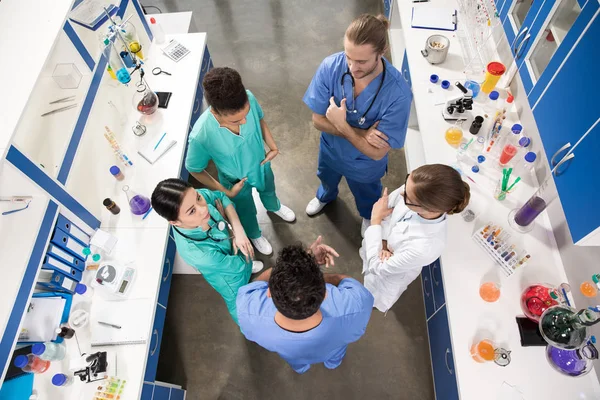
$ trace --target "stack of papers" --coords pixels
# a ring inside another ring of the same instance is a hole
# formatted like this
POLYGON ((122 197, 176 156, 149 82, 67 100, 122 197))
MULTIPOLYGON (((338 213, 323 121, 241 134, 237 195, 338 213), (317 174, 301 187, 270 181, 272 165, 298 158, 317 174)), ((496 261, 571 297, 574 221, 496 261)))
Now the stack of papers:
POLYGON ((71 12, 69 16, 70 20, 78 24, 93 30, 97 29, 109 18, 106 16, 105 9, 112 16, 117 10, 119 8, 105 0, 84 0, 76 6, 71 12))

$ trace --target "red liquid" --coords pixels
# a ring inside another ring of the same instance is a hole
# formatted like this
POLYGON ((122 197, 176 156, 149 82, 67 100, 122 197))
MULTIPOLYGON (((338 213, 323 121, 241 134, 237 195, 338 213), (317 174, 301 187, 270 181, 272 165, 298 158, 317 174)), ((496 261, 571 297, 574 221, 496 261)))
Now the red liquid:
POLYGON ((499 162, 501 165, 505 165, 516 155, 517 151, 517 147, 511 144, 507 144, 503 149, 500 158, 499 162))

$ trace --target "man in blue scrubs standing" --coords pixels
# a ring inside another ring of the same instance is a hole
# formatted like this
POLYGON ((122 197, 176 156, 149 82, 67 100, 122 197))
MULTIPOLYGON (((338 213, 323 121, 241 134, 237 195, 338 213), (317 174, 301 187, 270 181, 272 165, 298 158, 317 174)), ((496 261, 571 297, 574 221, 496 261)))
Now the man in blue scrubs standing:
POLYGON ((321 64, 304 96, 303 100, 313 112, 312 120, 314 127, 322 132, 321 136, 317 176, 321 182, 316 195, 307 205, 306 212, 310 217, 321 211, 325 205, 337 197, 339 181, 344 176, 354 196, 359 213, 363 219, 361 233, 369 226, 372 206, 380 197, 382 190, 381 180, 387 169, 387 155, 390 149, 403 147, 406 134, 412 96, 410 89, 400 72, 383 57, 388 48, 388 21, 382 16, 364 14, 353 21, 346 31, 344 41, 344 51, 329 56, 321 64))
POLYGON ((321 243, 321 237, 307 250, 298 245, 288 246, 281 250, 275 266, 262 274, 253 282, 240 288, 237 297, 237 311, 241 330, 248 340, 255 342, 266 349, 277 353, 298 373, 303 373, 309 370, 311 364, 322 363, 329 369, 335 369, 342 363, 348 344, 357 341, 365 332, 372 310, 374 299, 370 292, 358 281, 346 275, 322 273, 318 264, 332 265, 337 254, 334 249, 321 243))

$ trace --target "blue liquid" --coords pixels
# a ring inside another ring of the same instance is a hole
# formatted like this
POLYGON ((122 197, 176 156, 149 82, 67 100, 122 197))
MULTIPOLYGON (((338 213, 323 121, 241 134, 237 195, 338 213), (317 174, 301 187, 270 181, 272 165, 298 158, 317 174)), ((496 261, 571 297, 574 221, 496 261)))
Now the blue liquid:
POLYGON ((130 82, 131 78, 130 74, 129 73, 126 69, 127 68, 120 68, 116 73, 117 78, 121 83, 126 84, 130 82))

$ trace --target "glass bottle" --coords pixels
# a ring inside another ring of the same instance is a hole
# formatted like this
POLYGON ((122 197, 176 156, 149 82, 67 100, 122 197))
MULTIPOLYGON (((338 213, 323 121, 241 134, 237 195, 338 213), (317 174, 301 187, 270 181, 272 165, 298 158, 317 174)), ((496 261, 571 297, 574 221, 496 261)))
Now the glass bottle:
POLYGON ((597 313, 588 309, 583 309, 579 311, 565 305, 558 305, 550 308, 545 311, 540 318, 539 327, 541 333, 544 338, 550 345, 563 349, 571 350, 579 348, 587 342, 589 337, 588 327, 600 322, 600 319, 597 313))
POLYGON ((129 186, 125 185, 122 190, 124 191, 127 197, 131 212, 135 215, 142 215, 146 213, 150 208, 151 204, 150 199, 142 195, 137 193, 129 188, 129 186))
POLYGON ((20 355, 15 357, 14 364, 16 367, 20 368, 25 372, 30 372, 36 374, 43 373, 47 371, 50 366, 50 361, 42 360, 34 354, 30 354, 28 355, 20 355))
POLYGON ((480 136, 481 137, 477 137, 476 141, 472 142, 469 146, 467 150, 468 155, 474 158, 475 158, 483 152, 484 147, 485 143, 485 139, 484 138, 480 136))
MULTIPOLYGON (((127 68, 113 43, 106 37, 103 42, 104 46, 102 53, 108 60, 108 64, 107 69, 110 68, 118 81, 123 84, 128 84, 131 80, 131 76, 127 69, 127 68)), ((109 70, 109 74, 111 73, 109 70)))
POLYGON ((509 224, 515 229, 521 232, 528 232, 532 230, 534 225, 533 222, 547 207, 557 196, 556 190, 553 191, 549 190, 549 178, 538 189, 521 208, 512 210, 509 214, 509 224))
POLYGON ((55 374, 52 379, 52 384, 55 386, 62 387, 69 386, 73 384, 74 380, 73 376, 67 376, 66 374, 58 373, 60 374, 55 374))
POLYGON ((118 215, 120 212, 120 208, 114 201, 109 198, 107 198, 103 200, 103 205, 114 215, 118 215))
POLYGON ((63 360, 66 355, 67 350, 65 343, 46 342, 44 343, 38 343, 33 345, 31 350, 33 354, 39 357, 40 359, 48 361, 59 361, 63 360))
POLYGON ((157 95, 151 90, 149 86, 145 80, 142 75, 140 81, 136 85, 137 87, 132 102, 136 110, 142 114, 147 115, 153 114, 158 108, 159 101, 157 95))
POLYGON ((593 368, 593 360, 598 359, 598 351, 592 343, 589 343, 579 349, 571 350, 562 349, 549 345, 547 346, 546 351, 547 359, 551 366, 561 373, 572 377, 582 376, 588 373, 593 368))
POLYGON ((69 339, 73 337, 75 334, 75 330, 69 327, 65 324, 62 324, 61 327, 57 328, 55 331, 57 335, 57 336, 61 337, 65 339, 69 339))

